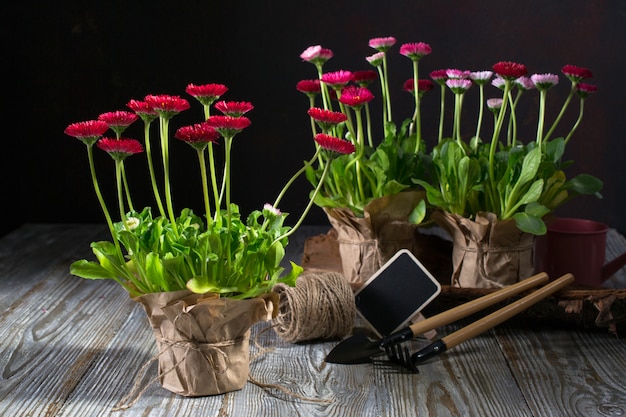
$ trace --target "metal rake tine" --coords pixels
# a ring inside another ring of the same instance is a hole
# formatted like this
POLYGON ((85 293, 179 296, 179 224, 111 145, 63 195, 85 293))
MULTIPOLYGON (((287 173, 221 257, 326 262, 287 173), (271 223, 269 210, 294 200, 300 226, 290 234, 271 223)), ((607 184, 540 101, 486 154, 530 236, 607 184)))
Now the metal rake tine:
POLYGON ((399 344, 389 344, 385 346, 385 350, 388 356, 391 361, 404 367, 405 368, 414 372, 419 372, 412 360, 411 355, 407 347, 403 345, 399 344))

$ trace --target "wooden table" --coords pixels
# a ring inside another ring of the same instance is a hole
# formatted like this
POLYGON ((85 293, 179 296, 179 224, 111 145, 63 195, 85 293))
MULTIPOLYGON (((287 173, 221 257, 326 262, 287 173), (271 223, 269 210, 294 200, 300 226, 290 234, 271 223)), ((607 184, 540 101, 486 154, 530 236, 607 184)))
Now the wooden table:
MULTIPOLYGON (((183 398, 163 389, 154 379, 157 364, 152 362, 141 385, 147 388, 136 404, 125 411, 111 412, 115 405, 131 390, 137 373, 156 353, 154 337, 141 307, 129 299, 125 292, 113 282, 84 280, 70 275, 68 269, 72 261, 90 256, 89 242, 107 238, 106 228, 99 225, 69 225, 27 224, 0 240, 0 275, 3 289, 0 293, 0 415, 9 417, 34 416, 274 416, 583 416, 626 416, 626 339, 604 332, 535 328, 523 329, 502 325, 456 347, 421 367, 419 375, 405 373, 381 360, 365 365, 339 365, 325 363, 325 356, 337 343, 332 341, 297 344, 284 343, 265 322, 254 326, 253 335, 261 348, 252 345, 251 355, 261 354, 251 363, 251 376, 260 383, 277 384, 290 392, 263 388, 250 382, 240 391, 205 398, 183 398)), ((299 262, 305 237, 327 231, 327 227, 304 227, 290 241, 288 257, 299 262)), ((608 256, 626 248, 626 242, 622 236, 611 230, 608 256)), ((447 334, 464 323, 439 328, 441 334, 447 334)))

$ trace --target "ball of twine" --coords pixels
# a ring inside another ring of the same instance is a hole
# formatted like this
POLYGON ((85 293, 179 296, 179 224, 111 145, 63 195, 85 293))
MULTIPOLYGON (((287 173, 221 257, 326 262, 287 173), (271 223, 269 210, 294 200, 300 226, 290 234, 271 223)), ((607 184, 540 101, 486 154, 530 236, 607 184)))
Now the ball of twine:
POLYGON ((352 289, 348 282, 341 274, 333 272, 318 273, 308 272, 298 277, 295 288, 284 284, 277 284, 273 289, 279 296, 278 316, 274 319, 276 333, 284 340, 291 343, 319 339, 334 339, 341 338, 351 333, 354 326, 356 314, 356 306, 352 289))

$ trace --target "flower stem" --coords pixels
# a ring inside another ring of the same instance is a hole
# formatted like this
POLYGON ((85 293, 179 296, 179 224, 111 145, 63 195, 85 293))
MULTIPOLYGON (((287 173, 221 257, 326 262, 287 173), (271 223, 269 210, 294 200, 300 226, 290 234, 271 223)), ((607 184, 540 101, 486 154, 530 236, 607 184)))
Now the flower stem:
POLYGON ((274 202, 272 206, 276 208, 290 187, 293 183, 312 163, 321 153, 319 147, 311 159, 305 162, 305 163, 290 179, 285 185, 274 202))
MULTIPOLYGON (((217 185, 217 181, 215 163, 213 146, 213 142, 210 142, 207 147, 208 151, 209 167, 211 180, 211 184, 214 196, 213 196, 215 204, 215 220, 221 215, 220 210, 220 201, 218 189, 217 185)), ((208 120, 210 117, 210 104, 204 104, 203 107, 205 120, 208 120)), ((209 222, 210 213, 210 209, 207 209, 207 222, 209 222)), ((206 174, 204 174, 202 178, 206 178, 206 174)))
POLYGON ((438 128, 438 144, 440 144, 442 140, 443 136, 443 126, 445 111, 445 99, 446 87, 443 83, 440 87, 441 96, 440 105, 439 130, 438 128))
POLYGON ((384 53, 383 60, 383 70, 385 75, 384 78, 384 97, 386 102, 387 114, 386 122, 392 122, 392 114, 390 94, 389 90, 388 77, 387 59, 387 55, 388 54, 384 53))
POLYGON ((584 106, 585 99, 581 98, 580 102, 580 106, 578 118, 577 119, 571 130, 565 139, 566 140, 564 142, 566 146, 574 132, 578 127, 581 122, 582 118, 583 118, 584 106))
POLYGON ((160 119, 160 132, 162 156, 164 173, 164 188, 168 213, 174 234, 177 238, 179 236, 173 209, 171 191, 170 186, 169 165, 168 131, 169 119, 161 116, 160 119))
POLYGON ((570 92, 563 105, 557 117, 554 121, 550 129, 543 138, 544 142, 548 140, 553 133, 564 114, 576 90, 577 83, 573 82, 571 88, 570 92))
POLYGON ((480 136, 480 132, 482 124, 483 115, 484 107, 484 85, 481 83, 479 87, 479 110, 478 119, 474 143, 477 144, 480 136))
POLYGON ((230 171, 231 167, 231 152, 233 135, 229 137, 225 137, 225 157, 224 180, 227 217, 227 232, 225 245, 227 250, 227 270, 230 271, 231 261, 231 243, 230 245, 232 222, 232 214, 230 201, 231 197, 230 171))
POLYGON ((492 211, 497 215, 501 212, 500 202, 496 195, 497 191, 495 176, 495 170, 494 166, 495 152, 506 111, 506 107, 508 102, 507 98, 510 93, 511 85, 511 80, 505 80, 503 99, 494 130, 490 145, 488 164, 488 169, 490 189, 488 195, 488 199, 490 199, 492 207, 492 211))
MULTIPOLYGON (((369 103, 365 103, 366 120, 367 130, 367 138, 368 144, 370 147, 374 147, 373 143, 371 125, 371 117, 369 103)), ((384 136, 384 131, 383 134, 384 136)))
POLYGON ((419 152, 419 148, 421 140, 421 119, 420 112, 419 77, 418 70, 419 60, 413 60, 413 74, 414 90, 415 104, 414 123, 416 127, 417 137, 416 142, 415 153, 419 152))
POLYGON ((536 139, 536 144, 540 147, 542 143, 544 123, 545 113, 545 104, 546 100, 547 90, 541 88, 540 93, 540 97, 538 123, 536 139))
MULTIPOLYGON (((379 76, 381 87, 382 99, 384 103, 386 103, 385 77, 382 66, 378 65, 380 66, 377 66, 377 70, 379 74, 379 76)), ((382 117, 383 123, 383 127, 388 119, 387 112, 388 112, 386 104, 384 104, 383 104, 382 108, 383 112, 382 117)))
POLYGON ((134 211, 127 179, 123 161, 121 163, 120 170, 123 181, 124 188, 126 195, 127 203, 130 211, 134 211))
POLYGON ((161 216, 165 218, 165 212, 157 185, 152 156, 151 150, 150 135, 149 131, 151 122, 146 122, 148 123, 144 123, 144 137, 146 153, 151 181, 153 191, 156 202, 161 216))
POLYGON ((87 144, 87 148, 88 156, 89 163, 93 186, 97 197, 105 217, 116 251, 121 264, 124 264, 124 257, 122 253, 120 245, 108 210, 101 193, 98 183, 96 175, 94 162, 93 157, 93 144, 87 144))
POLYGON ((510 120, 512 128, 512 135, 509 141, 508 140, 508 145, 511 146, 516 143, 517 137, 517 127, 515 107, 516 107, 513 100, 510 89, 509 92, 506 98, 505 99, 509 101, 511 109, 510 112, 510 120))
POLYGON ((204 148, 202 149, 198 149, 197 153, 200 166, 203 192, 204 201, 207 225, 211 223, 212 216, 211 215, 209 200, 209 194, 207 176, 207 172, 205 159, 204 154, 204 148))
POLYGON ((116 176, 116 180, 118 199, 118 206, 120 214, 120 218, 125 229, 127 229, 127 221, 125 212, 124 207, 123 188, 122 181, 123 165, 121 160, 115 159, 116 176))
POLYGON ((275 239, 272 243, 272 245, 281 240, 288 237, 296 231, 300 226, 304 220, 306 216, 310 210, 316 197, 320 190, 326 178, 330 165, 330 161, 328 161, 324 168, 322 175, 318 184, 305 209, 296 223, 290 230, 275 239))

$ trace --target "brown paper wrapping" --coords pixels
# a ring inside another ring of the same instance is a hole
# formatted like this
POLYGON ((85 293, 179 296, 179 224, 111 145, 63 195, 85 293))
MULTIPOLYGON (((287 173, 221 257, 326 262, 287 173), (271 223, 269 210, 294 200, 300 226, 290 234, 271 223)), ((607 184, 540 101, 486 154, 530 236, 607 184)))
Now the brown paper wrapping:
POLYGON ((415 237, 417 226, 407 222, 408 217, 412 211, 426 195, 420 191, 407 191, 373 200, 364 209, 364 217, 357 217, 351 210, 344 208, 324 208, 330 223, 337 232, 337 238, 342 263, 343 275, 351 283, 362 283, 366 281, 388 260, 400 249, 408 249, 417 256, 418 248, 415 237))
POLYGON ((262 320, 268 321, 276 314, 277 296, 271 293, 250 299, 240 300, 220 298, 216 295, 203 295, 184 290, 180 291, 146 294, 134 299, 145 308, 157 342, 158 351, 159 379, 164 388, 179 395, 191 397, 213 395, 242 389, 249 377, 249 345, 250 327, 255 323, 262 320))
POLYGON ((432 214, 432 218, 449 233, 453 241, 452 262, 453 270, 450 284, 457 287, 472 288, 498 288, 513 284, 521 280, 532 276, 534 272, 534 255, 533 251, 535 236, 521 231, 517 228, 514 220, 498 221, 495 214, 487 212, 479 212, 474 220, 441 211, 437 211, 432 214))

